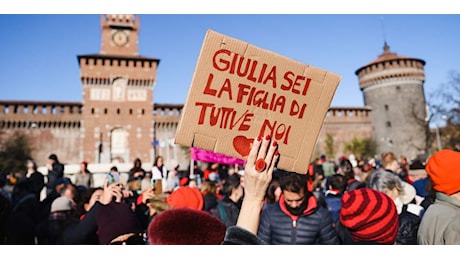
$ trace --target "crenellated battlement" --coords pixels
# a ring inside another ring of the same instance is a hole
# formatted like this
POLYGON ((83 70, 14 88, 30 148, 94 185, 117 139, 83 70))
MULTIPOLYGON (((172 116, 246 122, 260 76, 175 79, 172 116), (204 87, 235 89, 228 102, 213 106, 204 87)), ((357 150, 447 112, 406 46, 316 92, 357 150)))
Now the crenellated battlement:
POLYGON ((389 81, 394 79, 401 80, 401 79, 408 80, 414 80, 424 82, 425 78, 424 69, 425 61, 419 59, 401 56, 391 52, 388 45, 384 45, 384 53, 382 54, 375 60, 358 69, 355 73, 358 77, 361 90, 371 86, 389 81))
POLYGON ((177 123, 179 122, 182 111, 184 105, 182 104, 155 104, 153 108, 153 112, 154 120, 155 124, 166 123, 177 123))
POLYGON ((51 102, 29 101, 0 101, 0 128, 76 128, 80 127, 80 121, 82 109, 82 103, 78 102, 51 102))
MULTIPOLYGON (((81 77, 81 82, 84 87, 99 86, 107 86, 111 87, 114 80, 118 78, 109 78, 89 77, 81 77)), ((138 87, 149 87, 154 86, 155 82, 154 80, 138 79, 128 79, 127 82, 127 86, 138 87)))
POLYGON ((80 67, 80 78, 84 87, 90 85, 110 85, 115 78, 120 77, 129 77, 128 85, 133 86, 139 86, 152 87, 155 82, 156 74, 156 70, 160 60, 157 59, 139 56, 133 56, 129 57, 125 56, 95 54, 93 55, 81 55, 77 56, 80 67))
POLYGON ((371 107, 330 107, 326 115, 325 124, 371 124, 371 107))
POLYGON ((121 27, 128 27, 126 26, 132 27, 137 29, 139 26, 140 18, 132 14, 110 14, 106 15, 101 15, 101 24, 102 26, 121 27))

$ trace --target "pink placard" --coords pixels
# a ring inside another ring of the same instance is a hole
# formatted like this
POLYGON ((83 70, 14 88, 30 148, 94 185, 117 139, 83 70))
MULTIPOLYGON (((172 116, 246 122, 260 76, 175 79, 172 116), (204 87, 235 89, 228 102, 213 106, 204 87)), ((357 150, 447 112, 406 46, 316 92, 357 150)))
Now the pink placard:
POLYGON ((215 163, 231 165, 237 164, 242 165, 246 163, 244 160, 239 159, 232 157, 216 153, 192 147, 191 149, 190 147, 191 155, 192 159, 196 161, 210 162, 215 163))

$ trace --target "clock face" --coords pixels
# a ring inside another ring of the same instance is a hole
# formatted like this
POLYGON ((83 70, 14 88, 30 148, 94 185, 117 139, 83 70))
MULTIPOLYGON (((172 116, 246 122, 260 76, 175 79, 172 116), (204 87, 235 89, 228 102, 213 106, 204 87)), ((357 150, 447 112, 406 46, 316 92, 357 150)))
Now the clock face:
POLYGON ((112 40, 114 44, 120 47, 124 46, 128 43, 129 39, 128 33, 122 30, 118 30, 114 32, 112 36, 112 40))

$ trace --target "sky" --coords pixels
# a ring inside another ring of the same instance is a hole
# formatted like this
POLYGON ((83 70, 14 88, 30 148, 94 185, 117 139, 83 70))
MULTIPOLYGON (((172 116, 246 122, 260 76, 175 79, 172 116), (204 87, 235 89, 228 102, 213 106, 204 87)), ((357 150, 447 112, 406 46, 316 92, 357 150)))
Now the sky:
MULTIPOLYGON (((460 71, 460 14, 381 14, 377 13, 341 14, 270 14, 213 14, 212 10, 204 14, 191 13, 167 14, 156 13, 148 14, 137 14, 140 18, 139 55, 160 59, 154 95, 154 103, 171 104, 181 104, 185 102, 205 33, 210 29, 303 63, 341 75, 342 79, 330 106, 364 107, 363 97, 355 71, 383 53, 384 41, 390 46, 390 50, 400 55, 425 60, 425 94, 428 101, 433 92, 449 80, 449 71, 460 71)), ((99 53, 101 41, 100 16, 97 12, 92 14, 78 14, 65 12, 23 13, 13 11, 9 13, 0 14, 0 24, 2 31, 0 45, 0 100, 69 101, 82 101, 82 88, 79 78, 80 74, 77 55, 94 54, 99 53)))

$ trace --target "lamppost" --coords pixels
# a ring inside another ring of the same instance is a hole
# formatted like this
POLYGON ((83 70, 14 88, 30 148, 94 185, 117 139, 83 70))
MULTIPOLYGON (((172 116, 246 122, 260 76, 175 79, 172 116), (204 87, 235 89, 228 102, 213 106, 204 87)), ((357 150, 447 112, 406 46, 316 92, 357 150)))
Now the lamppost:
MULTIPOLYGON (((431 107, 427 106, 427 110, 432 114, 432 116, 427 117, 428 124, 433 115, 435 119, 435 124, 434 124, 436 132, 436 136, 438 149, 439 151, 443 149, 442 146, 442 144, 440 134, 438 123, 438 112, 436 108, 437 107, 431 107)), ((446 115, 442 115, 441 118, 441 119, 446 120, 446 115)))
POLYGON ((438 121, 437 113, 435 110, 435 121, 436 135, 437 141, 438 151, 442 150, 442 146, 441 141, 439 130, 438 124, 437 120, 438 121))

